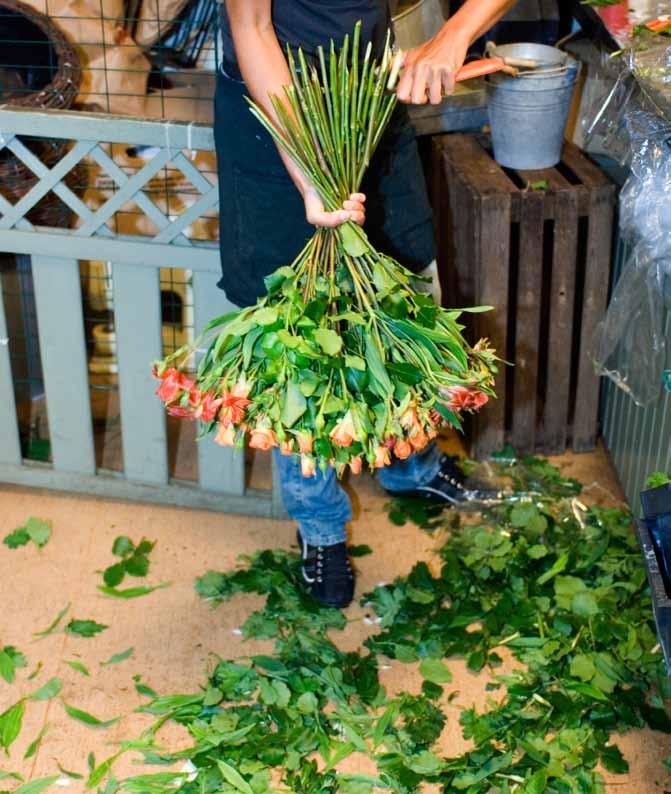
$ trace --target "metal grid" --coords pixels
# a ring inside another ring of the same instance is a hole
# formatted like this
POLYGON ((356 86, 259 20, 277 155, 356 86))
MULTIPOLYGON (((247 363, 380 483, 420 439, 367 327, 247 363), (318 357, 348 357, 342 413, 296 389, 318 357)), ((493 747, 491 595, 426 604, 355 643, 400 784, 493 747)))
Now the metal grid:
MULTIPOLYGON (((636 515, 640 513, 640 494, 649 475, 657 471, 671 472, 671 384, 661 387, 657 400, 645 407, 638 407, 631 398, 608 379, 604 379, 602 407, 602 431, 604 440, 618 474, 628 502, 636 515)), ((629 247, 620 240, 617 247, 615 276, 617 280, 630 252, 629 247)), ((671 293, 669 293, 665 339, 671 340, 671 293)), ((667 356, 666 369, 671 371, 671 344, 667 344, 667 356)))
MULTIPOLYGON (((73 46, 82 68, 82 80, 74 104, 75 108, 122 115, 208 122, 212 121, 212 100, 218 51, 218 17, 216 0, 28 0, 29 8, 45 16, 49 23, 64 34, 73 46)), ((49 82, 55 69, 53 46, 42 30, 0 2, 0 99, 11 102, 22 101, 40 84, 49 82)))

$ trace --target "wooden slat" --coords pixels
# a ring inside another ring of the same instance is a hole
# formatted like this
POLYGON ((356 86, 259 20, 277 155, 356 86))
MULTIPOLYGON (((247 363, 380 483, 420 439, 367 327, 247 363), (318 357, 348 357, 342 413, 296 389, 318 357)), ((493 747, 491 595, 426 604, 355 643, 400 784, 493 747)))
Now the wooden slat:
POLYGON ((578 219, 577 196, 574 191, 567 190, 556 193, 556 204, 550 306, 550 319, 548 349, 548 371, 543 428, 543 451, 548 454, 563 452, 566 448, 571 366, 571 356, 573 333, 576 257, 577 253, 578 219))
MULTIPOLYGON (((198 440, 198 477, 200 486, 205 490, 229 494, 243 494, 245 490, 244 454, 240 451, 216 445, 211 437, 198 440)), ((208 321, 236 308, 227 299, 224 293, 216 287, 214 274, 206 273, 193 273, 194 312, 196 332, 200 331, 208 321)))
POLYGON ((287 519, 288 515, 285 508, 282 496, 282 484, 280 476, 280 471, 278 463, 278 455, 275 449, 272 458, 272 483, 271 506, 271 514, 274 519, 287 519))
POLYGON ((574 144, 566 141, 562 153, 562 162, 566 164, 588 189, 602 187, 609 187, 612 192, 613 200, 614 198, 614 187, 605 173, 593 162, 574 144))
POLYGON ((514 194, 518 189, 484 148, 477 138, 471 135, 459 135, 448 135, 443 139, 445 153, 455 170, 466 183, 474 186, 480 195, 495 195, 501 192, 514 194))
POLYGON ((54 468, 60 471, 93 474, 95 470, 95 460, 86 348, 83 318, 79 265, 78 260, 44 256, 32 256, 32 267, 36 309, 39 332, 39 345, 46 393, 50 440, 54 468))
POLYGON ((0 404, 3 408, 0 412, 0 463, 19 465, 22 460, 12 375, 7 324, 5 315, 1 272, 0 275, 0 404))
POLYGON ((461 176, 454 168, 451 160, 445 156, 443 171, 445 178, 443 210, 446 220, 441 245, 446 261, 448 293, 443 301, 448 307, 462 308, 473 304, 476 298, 475 275, 474 265, 475 261, 473 239, 474 198, 461 176))
POLYGON ((576 387, 576 405, 573 426, 573 448, 577 453, 595 448, 598 429, 598 415, 600 384, 590 357, 590 351, 597 324, 602 318, 607 306, 613 243, 613 186, 609 184, 591 191, 588 231, 586 266, 580 337, 580 346, 576 387))
POLYGON ((514 388, 512 426, 512 444, 519 453, 531 453, 535 450, 541 303, 543 247, 543 213, 544 197, 542 193, 531 191, 526 195, 523 203, 520 224, 520 237, 514 370, 511 374, 514 379, 514 388))
MULTIPOLYGON (((476 303, 495 306, 495 311, 477 315, 478 335, 489 339, 502 358, 506 356, 507 340, 510 242, 510 194, 500 193, 480 197, 476 221, 476 238, 479 242, 478 270, 476 276, 476 303)), ((501 448, 505 441, 505 404, 507 367, 501 366, 496 379, 495 390, 499 398, 492 401, 475 419, 474 455, 478 458, 484 458, 501 448)))
POLYGON ((131 481, 161 485, 168 482, 168 467, 166 421, 163 404, 154 394, 157 385, 150 372, 151 361, 162 358, 162 332, 159 275, 159 269, 142 268, 116 262, 113 267, 115 326, 119 372, 121 422, 124 466, 124 474, 131 481))
POLYGON ((93 214, 92 218, 72 232, 79 237, 87 237, 93 234, 129 201, 135 201, 160 230, 169 224, 168 218, 148 198, 142 191, 150 181, 170 160, 171 154, 169 150, 162 150, 130 178, 119 167, 98 145, 90 154, 95 160, 120 186, 113 196, 109 199, 93 214))

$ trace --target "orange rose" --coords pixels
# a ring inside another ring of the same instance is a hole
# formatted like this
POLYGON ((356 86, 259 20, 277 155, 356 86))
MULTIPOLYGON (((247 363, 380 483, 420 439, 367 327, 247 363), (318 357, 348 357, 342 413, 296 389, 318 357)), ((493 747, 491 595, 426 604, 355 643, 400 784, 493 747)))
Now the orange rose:
POLYGON ((311 477, 315 476, 316 472, 315 461, 313 457, 309 455, 301 455, 301 472, 304 477, 311 477))
POLYGON ((225 424, 238 424, 243 420, 247 406, 252 402, 245 397, 233 393, 237 385, 236 384, 231 392, 223 391, 221 396, 222 404, 220 412, 220 419, 225 424))
POLYGON ((400 418, 400 423, 402 427, 408 430, 415 427, 419 425, 419 423, 416 411, 413 407, 409 407, 400 418))
POLYGON ((225 425, 223 422, 219 424, 218 431, 214 439, 217 444, 224 446, 234 446, 235 444, 236 428, 232 425, 225 425))
POLYGON ((357 456, 353 458, 349 462, 351 472, 356 475, 360 474, 362 467, 362 460, 361 456, 357 456))
POLYGON ((296 434, 296 438, 298 442, 299 446, 300 453, 305 454, 310 454, 313 450, 313 439, 312 434, 307 431, 298 431, 296 434))
POLYGON ((476 389, 463 386, 456 386, 449 389, 442 390, 443 394, 448 398, 448 408, 454 412, 465 411, 475 411, 479 409, 487 403, 489 399, 488 395, 483 392, 476 389))
POLYGON ((244 378, 238 382, 232 387, 231 392, 232 396, 245 399, 247 398, 254 384, 248 384, 244 378))
POLYGON ((209 422, 216 418, 217 413, 223 401, 221 398, 217 399, 214 397, 213 393, 208 391, 201 396, 200 402, 197 407, 194 414, 195 418, 199 418, 204 422, 209 422))
POLYGON ((160 399, 167 403, 171 402, 177 398, 182 391, 190 391, 195 384, 176 369, 173 367, 166 370, 161 377, 161 383, 156 392, 160 399))
POLYGON ((390 465, 391 461, 390 452, 388 448, 384 446, 378 446, 375 453, 375 468, 382 468, 386 466, 390 465))
POLYGON ((275 432, 269 428, 257 425, 251 432, 251 436, 248 447, 265 451, 269 450, 278 444, 275 432))
POLYGON ((419 451, 425 447, 429 442, 429 438, 424 431, 420 427, 420 431, 418 432, 409 439, 412 446, 415 451, 419 451))
POLYGON ((346 468, 346 464, 342 462, 338 462, 334 460, 330 460, 329 463, 334 469, 338 478, 342 478, 345 472, 346 468))
POLYGON ((413 450, 412 445, 406 440, 398 440, 394 446, 393 450, 395 455, 398 459, 405 460, 412 454, 413 450))
POLYGON ((336 445, 342 447, 349 447, 353 442, 357 440, 357 435, 352 418, 351 411, 348 410, 344 417, 338 422, 329 435, 336 445))
POLYGON ((280 443, 280 450, 281 454, 286 456, 294 454, 294 443, 290 438, 280 443))

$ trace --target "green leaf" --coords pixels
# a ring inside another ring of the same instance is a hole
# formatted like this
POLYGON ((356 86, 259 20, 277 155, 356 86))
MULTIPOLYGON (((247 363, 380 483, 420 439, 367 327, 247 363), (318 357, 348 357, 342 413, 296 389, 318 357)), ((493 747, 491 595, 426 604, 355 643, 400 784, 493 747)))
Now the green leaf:
POLYGON ((409 768, 417 774, 430 777, 439 773, 446 763, 440 759, 433 753, 428 750, 424 750, 411 758, 408 764, 409 768))
POLYGON ((25 783, 13 792, 13 794, 40 794, 49 788, 58 780, 59 776, 57 775, 35 780, 25 783))
POLYGON ((25 709, 25 701, 22 699, 6 710, 0 715, 0 744, 9 755, 9 749, 20 733, 22 726, 25 709))
POLYGON ((135 549, 135 544, 128 536, 119 536, 113 541, 112 552, 115 556, 125 557, 133 553, 135 549))
POLYGON ((30 537, 26 529, 21 527, 16 529, 11 533, 5 536, 2 542, 11 549, 15 549, 28 543, 30 539, 30 537))
POLYGON ((615 745, 611 745, 602 749, 600 757, 603 765, 606 770, 615 774, 626 774, 629 770, 629 764, 623 756, 619 748, 615 745))
POLYGON ((373 553, 371 547, 365 544, 361 544, 359 545, 352 545, 348 546, 348 552, 350 557, 354 558, 358 558, 371 555, 373 553))
POLYGON ((217 765, 224 780, 225 780, 236 789, 244 794, 255 794, 255 793, 249 784, 239 773, 239 772, 223 760, 217 759, 217 765))
MULTIPOLYGON (((135 684, 135 688, 137 692, 141 695, 150 697, 156 699, 158 696, 157 692, 147 685, 141 682, 141 674, 137 674, 133 676, 133 680, 135 684)), ((210 705, 214 705, 206 702, 206 698, 204 698, 203 702, 205 706, 210 705)), ((221 699, 221 696, 218 700, 214 702, 218 703, 221 699)))
POLYGON ((311 692, 304 692, 297 700, 297 707, 302 713, 309 714, 317 710, 318 706, 318 701, 316 696, 311 692))
POLYGON ((90 757, 89 760, 89 777, 86 783, 86 789, 94 788, 101 783, 110 770, 114 762, 123 754, 123 749, 106 759, 106 760, 96 767, 94 758, 90 757))
POLYGON ((307 401, 298 384, 291 380, 286 383, 286 388, 282 393, 280 400, 281 410, 280 418, 285 427, 290 428, 294 426, 299 419, 303 416, 307 409, 307 401))
POLYGON ((46 733, 48 729, 48 724, 45 724, 40 731, 37 736, 30 744, 24 753, 23 760, 26 760, 32 757, 36 752, 42 739, 46 733))
POLYGON ((92 620, 79 620, 73 619, 66 625, 66 632, 87 638, 91 638, 109 627, 104 624, 100 624, 92 620))
POLYGON ((452 675, 449 669, 441 660, 432 658, 425 658, 420 662, 419 671, 423 678, 435 684, 440 684, 452 682, 452 675))
POLYGON ((653 489, 664 486, 671 483, 671 477, 667 473, 663 472, 655 472, 648 477, 645 485, 646 489, 653 489))
POLYGON ((573 598, 571 608, 574 613, 580 617, 589 618, 594 616, 600 612, 600 609, 597 600, 593 594, 588 591, 576 593, 573 598))
POLYGON ((129 647, 129 648, 119 653, 112 655, 108 660, 100 662, 100 665, 103 666, 119 663, 129 658, 134 652, 134 647, 129 647))
POLYGON ((101 720, 86 712, 70 705, 63 701, 63 705, 65 710, 70 717, 92 727, 108 727, 118 722, 121 718, 120 716, 107 720, 101 720))
POLYGON ((49 700, 58 695, 62 688, 62 681, 57 678, 52 678, 28 697, 31 699, 40 701, 49 700))
POLYGON ((341 351, 343 343, 342 339, 336 332, 331 329, 323 328, 317 328, 313 333, 314 339, 324 352, 326 355, 335 356, 341 351))
POLYGON ((97 589, 104 594, 114 598, 128 600, 148 595, 157 590, 163 589, 172 585, 171 581, 153 586, 139 586, 127 588, 121 590, 103 585, 98 585, 97 589))
POLYGON ((6 646, 0 652, 0 675, 4 678, 7 683, 13 683, 15 679, 15 672, 17 668, 23 667, 27 667, 27 661, 25 655, 17 650, 14 646, 6 646))
POLYGON ((0 769, 0 780, 4 780, 10 778, 19 781, 23 781, 23 777, 19 773, 13 772, 7 772, 0 769))
POLYGON ((57 766, 61 774, 72 779, 77 780, 83 780, 85 775, 72 771, 68 770, 62 766, 58 761, 57 766))
POLYGON ((466 789, 488 779, 492 775, 501 770, 511 765, 513 756, 511 752, 502 755, 496 756, 481 766, 479 770, 468 770, 458 773, 452 781, 452 786, 457 789, 466 789))
POLYGON ((383 399, 387 399, 392 390, 392 385, 379 350, 376 344, 371 338, 367 336, 365 342, 366 358, 368 365, 371 378, 371 388, 377 395, 383 399))
POLYGON ((274 324, 278 318, 278 310, 273 307, 264 307, 257 310, 252 316, 256 323, 261 326, 266 326, 274 324))
POLYGON ((363 231, 358 229, 352 222, 348 222, 338 227, 339 235, 344 249, 348 255, 354 258, 363 256, 371 249, 366 239, 363 231))
POLYGON ((149 566, 149 559, 146 554, 136 551, 134 554, 124 560, 123 563, 124 569, 127 574, 137 577, 143 577, 148 574, 149 566))
POLYGON ((537 585, 542 585, 546 583, 563 571, 567 566, 569 559, 568 552, 561 554, 550 569, 536 579, 537 585))
POLYGON ((87 667, 80 662, 73 660, 64 660, 66 664, 83 675, 86 676, 90 676, 90 673, 87 667))
POLYGON ((416 385, 422 382, 424 375, 420 369, 414 365, 408 364, 390 362, 387 365, 387 370, 399 380, 403 383, 410 385, 416 385))
POLYGON ((68 611, 71 605, 68 603, 58 614, 49 626, 44 630, 32 633, 34 637, 44 637, 49 635, 55 630, 62 619, 68 611))
POLYGON ((41 549, 48 541, 51 534, 51 529, 50 524, 46 521, 38 518, 30 517, 26 523, 25 528, 31 540, 41 549))
POLYGON ((345 356, 345 366, 351 368, 361 371, 366 371, 366 363, 364 359, 357 355, 353 355, 349 354, 345 356))
POLYGON ((103 579, 106 585, 110 587, 114 587, 121 583, 125 575, 125 570, 123 561, 106 568, 103 574, 103 579))
POLYGON ((591 681, 596 672, 596 668, 590 656, 583 654, 577 654, 572 660, 570 666, 570 671, 571 675, 586 682, 591 681))

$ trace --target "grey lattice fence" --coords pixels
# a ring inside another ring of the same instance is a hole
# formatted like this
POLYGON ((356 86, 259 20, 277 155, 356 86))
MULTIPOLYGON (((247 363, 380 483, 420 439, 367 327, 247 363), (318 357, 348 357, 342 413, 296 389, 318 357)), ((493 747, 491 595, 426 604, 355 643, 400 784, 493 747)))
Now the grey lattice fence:
POLYGON ((13 387, 8 332, 0 296, 0 481, 269 516, 282 514, 276 486, 267 491, 246 489, 244 456, 204 440, 197 445, 198 474, 196 483, 180 482, 169 477, 168 446, 164 409, 153 393, 155 386, 147 365, 164 354, 159 278, 161 269, 178 267, 190 270, 195 328, 230 307, 214 284, 219 272, 218 244, 215 240, 194 239, 193 227, 205 219, 214 220, 219 195, 215 177, 199 168, 194 154, 214 151, 212 128, 193 124, 172 124, 95 114, 0 109, 0 155, 21 161, 40 179, 16 202, 0 196, 0 251, 30 256, 53 462, 37 464, 23 458, 13 387), (80 260, 102 260, 111 263, 114 325, 123 457, 122 473, 105 472, 96 467, 80 277, 80 260), (72 212, 69 228, 36 225, 27 217, 51 192, 72 212), (62 159, 48 168, 33 154, 31 141, 56 138, 70 142, 62 159), (75 171, 95 175, 96 200, 92 203, 70 178, 75 171), (114 154, 118 148, 139 147, 150 154, 132 169, 114 154), (176 181, 190 194, 186 203, 172 201, 176 181))

